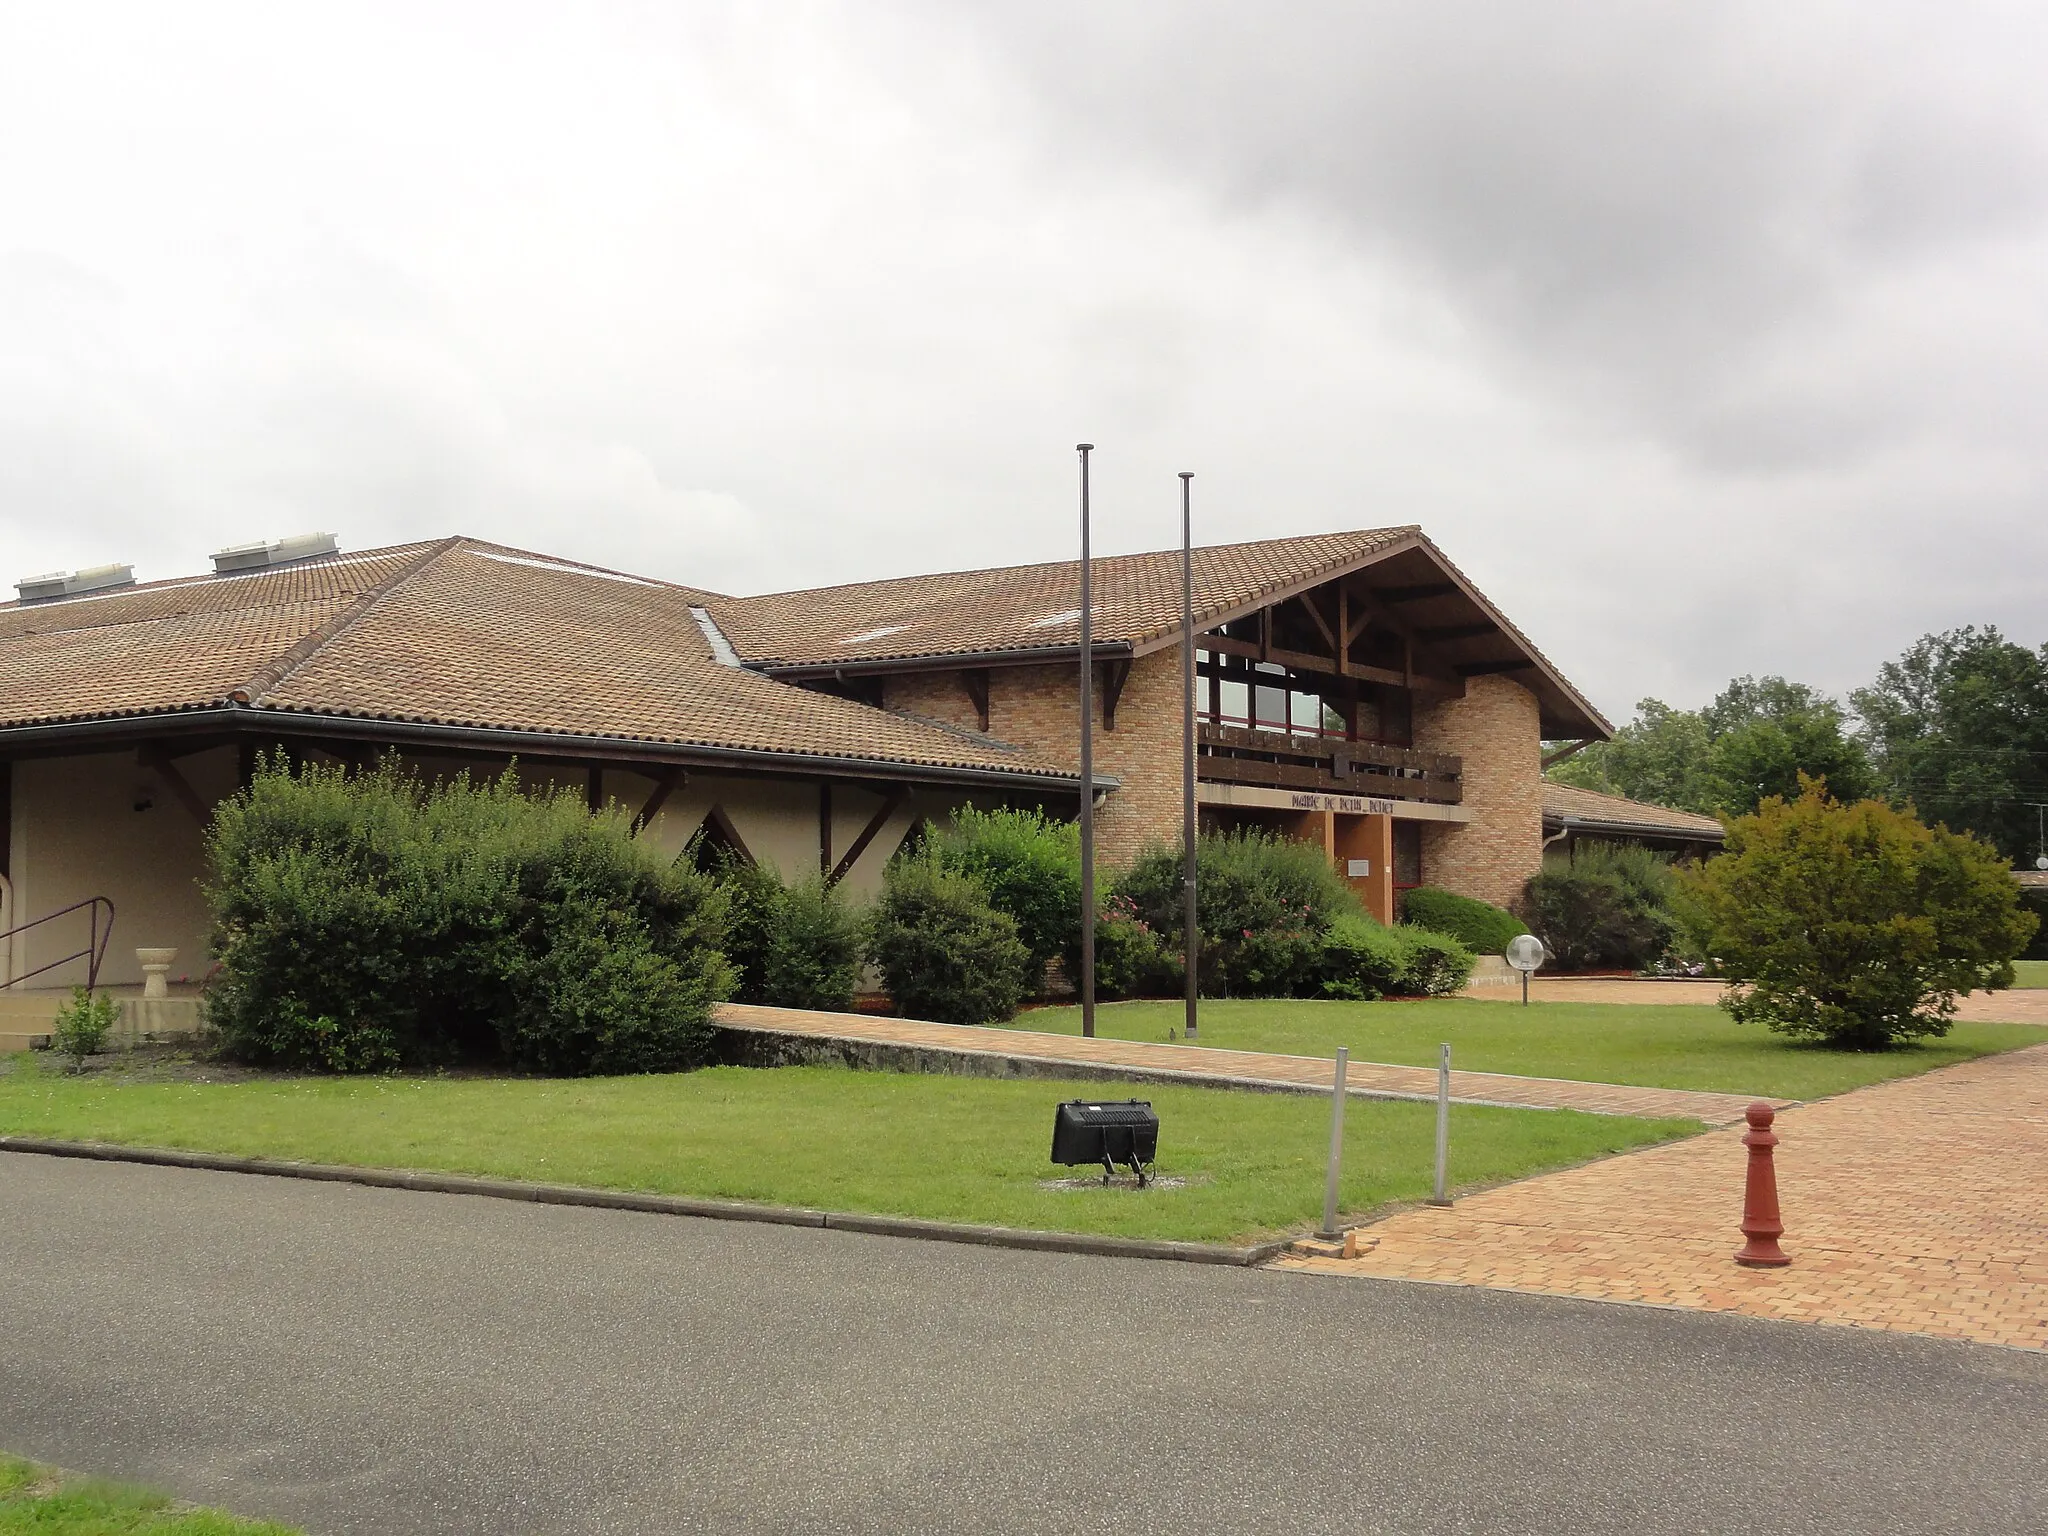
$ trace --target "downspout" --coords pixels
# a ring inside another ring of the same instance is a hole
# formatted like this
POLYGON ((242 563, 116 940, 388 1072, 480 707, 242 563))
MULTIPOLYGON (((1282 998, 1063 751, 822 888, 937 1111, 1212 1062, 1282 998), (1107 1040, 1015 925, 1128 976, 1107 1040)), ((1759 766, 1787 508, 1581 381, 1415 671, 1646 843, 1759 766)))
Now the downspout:
POLYGON ((7 875, 0 871, 0 987, 13 981, 14 971, 13 899, 13 887, 7 875))

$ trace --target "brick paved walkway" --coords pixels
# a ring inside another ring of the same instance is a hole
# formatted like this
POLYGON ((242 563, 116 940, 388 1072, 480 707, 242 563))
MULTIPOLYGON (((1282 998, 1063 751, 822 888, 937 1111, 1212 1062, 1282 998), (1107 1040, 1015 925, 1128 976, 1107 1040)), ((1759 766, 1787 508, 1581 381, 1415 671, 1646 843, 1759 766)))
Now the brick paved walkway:
MULTIPOLYGON (((1331 1059, 1226 1050, 1197 1045, 1171 1045, 1018 1030, 951 1025, 873 1016, 724 1004, 717 1010, 718 1023, 737 1030, 1046 1064, 1125 1070, 1152 1078, 1295 1090, 1330 1089, 1334 1069, 1331 1059)), ((1451 1087, 1454 1102, 1571 1109, 1595 1113, 1658 1118, 1693 1118, 1715 1126, 1737 1123, 1753 1096, 1606 1084, 1453 1070, 1451 1087)), ((1437 1087, 1436 1069, 1353 1061, 1348 1064, 1347 1087, 1357 1097, 1435 1098, 1437 1087)))
POLYGON ((1353 1261, 1289 1256, 1283 1267, 1668 1305, 2048 1349, 2048 1044, 1875 1086, 1780 1113, 1777 1160, 1790 1269, 1752 1272, 1735 1265, 1745 1154, 1733 1129, 1482 1192, 1444 1210, 1419 1207, 1361 1231, 1370 1248, 1353 1261))
MULTIPOLYGON (((1619 1004, 1687 1004, 1711 1006, 1717 1003, 1722 989, 1719 983, 1704 981, 1665 981, 1612 978, 1538 977, 1531 982, 1531 1001, 1619 1004)), ((2009 1022, 2048 1025, 2048 988, 2018 988, 1997 992, 1972 993, 1960 1000, 1957 1018, 1982 1022, 2009 1022)), ((1469 987, 1461 996, 1488 1001, 1520 1003, 1520 988, 1491 985, 1469 987)))

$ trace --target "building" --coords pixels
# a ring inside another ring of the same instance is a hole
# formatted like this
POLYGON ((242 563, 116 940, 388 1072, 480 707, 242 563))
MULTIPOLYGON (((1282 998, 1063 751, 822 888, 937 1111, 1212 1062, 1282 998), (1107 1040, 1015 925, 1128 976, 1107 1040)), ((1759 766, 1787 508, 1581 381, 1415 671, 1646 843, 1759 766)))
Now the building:
POLYGON ((1546 781, 1542 791, 1545 859, 1568 863, 1578 848, 1587 843, 1635 843, 1672 856, 1676 860, 1700 860, 1720 850, 1725 842, 1725 827, 1714 817, 1640 802, 1578 786, 1546 781))
MULTIPOLYGON (((101 980, 136 983, 135 946, 175 946, 190 980, 205 973, 202 828, 265 751, 357 765, 392 751, 427 772, 504 771, 622 805, 664 855, 702 839, 866 890, 914 824, 968 802, 1030 804, 1070 816, 1078 805, 1078 570, 1074 562, 934 575, 740 599, 460 537, 352 554, 309 536, 220 552, 209 575, 137 585, 124 566, 32 579, 0 611, 0 931, 106 897, 119 925, 101 980)), ((1504 903, 1541 863, 1544 832, 1543 742, 1606 737, 1608 724, 1416 527, 1207 547, 1195 553, 1200 813, 1209 826, 1263 826, 1321 843, 1375 913, 1392 915, 1398 887, 1427 882, 1504 903)), ((1178 837, 1181 818, 1180 554, 1168 552, 1102 559, 1094 566, 1101 852, 1111 864, 1178 837)), ((81 980, 85 907, 0 942, 0 977, 39 987, 81 980)))

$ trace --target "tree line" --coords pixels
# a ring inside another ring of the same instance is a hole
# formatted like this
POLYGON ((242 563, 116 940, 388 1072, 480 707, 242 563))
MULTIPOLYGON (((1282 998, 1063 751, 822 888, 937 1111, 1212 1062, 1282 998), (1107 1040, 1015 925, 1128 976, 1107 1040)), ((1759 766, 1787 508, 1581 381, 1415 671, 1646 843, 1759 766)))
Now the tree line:
POLYGON ((1798 798, 1801 775, 1823 780, 1837 801, 1877 799, 1912 808, 1928 821, 1976 834, 2017 865, 2041 854, 2038 804, 2048 801, 2048 643, 2035 650, 2007 639, 1995 626, 1965 627, 1923 637, 1844 702, 1784 676, 1739 677, 1700 710, 1676 709, 1652 697, 1639 701, 1636 718, 1607 741, 1587 747, 1550 770, 1552 780, 1727 819, 1752 813, 1767 797, 1798 798))

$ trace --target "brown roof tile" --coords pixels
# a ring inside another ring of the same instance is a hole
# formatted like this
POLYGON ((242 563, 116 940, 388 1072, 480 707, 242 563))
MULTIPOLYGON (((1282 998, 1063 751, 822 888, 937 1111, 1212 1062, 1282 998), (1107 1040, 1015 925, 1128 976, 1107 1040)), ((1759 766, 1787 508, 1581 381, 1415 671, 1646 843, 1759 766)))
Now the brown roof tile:
MULTIPOLYGON (((708 604, 741 656, 753 664, 816 664, 1069 647, 1078 644, 1078 560, 937 574, 743 598, 717 597, 708 604)), ((1351 565, 1364 557, 1420 537, 1419 528, 1406 526, 1198 548, 1192 553, 1197 619, 1250 604, 1267 592, 1351 565)), ((1178 630, 1182 603, 1179 550, 1096 558, 1092 570, 1096 642, 1141 644, 1178 630)))
POLYGON ((1657 833, 1693 839, 1719 841, 1725 836, 1721 822, 1712 817, 1654 805, 1580 787, 1546 780, 1543 786, 1543 812, 1546 822, 1561 824, 1567 821, 1589 826, 1657 833))
POLYGON ((792 686, 718 661, 691 611, 708 593, 469 540, 448 540, 235 577, 157 584, 96 598, 0 609, 0 728, 242 702, 254 708, 870 762, 1069 778, 1071 769, 1005 744, 792 686))

